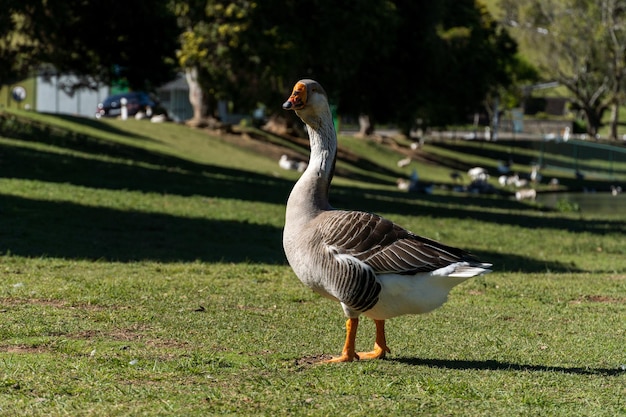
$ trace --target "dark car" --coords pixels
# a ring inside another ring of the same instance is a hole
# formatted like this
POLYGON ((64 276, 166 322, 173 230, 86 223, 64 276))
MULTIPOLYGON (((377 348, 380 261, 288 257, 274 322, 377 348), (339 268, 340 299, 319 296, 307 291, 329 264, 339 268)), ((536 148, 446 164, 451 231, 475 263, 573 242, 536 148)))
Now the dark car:
POLYGON ((124 97, 127 101, 128 116, 135 116, 137 113, 142 112, 148 117, 150 117, 154 114, 166 114, 165 109, 160 105, 158 101, 149 94, 145 92, 128 92, 107 97, 104 101, 98 104, 95 116, 96 118, 105 117, 116 117, 121 115, 121 102, 124 97))

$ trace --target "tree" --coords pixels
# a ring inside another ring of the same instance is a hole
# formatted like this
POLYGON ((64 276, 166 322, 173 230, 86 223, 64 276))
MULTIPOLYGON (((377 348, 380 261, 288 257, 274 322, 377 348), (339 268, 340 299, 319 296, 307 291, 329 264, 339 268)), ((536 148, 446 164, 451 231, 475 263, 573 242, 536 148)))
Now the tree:
MULTIPOLYGON (((201 119, 207 115, 213 116, 218 100, 227 98, 234 99, 239 98, 242 105, 249 101, 250 95, 246 94, 259 78, 257 65, 260 61, 259 46, 251 30, 252 14, 257 7, 256 3, 241 1, 234 2, 207 0, 175 0, 174 9, 182 29, 180 40, 181 46, 178 52, 179 65, 185 70, 190 90, 190 99, 194 109, 194 123, 201 123, 201 119)), ((263 33, 255 31, 258 37, 264 37, 263 33)))
POLYGON ((617 108, 623 100, 624 79, 626 75, 626 0, 501 0, 501 7, 504 12, 504 20, 511 28, 511 32, 520 42, 525 52, 548 79, 557 81, 566 87, 572 94, 574 104, 584 112, 587 122, 587 130, 590 135, 595 136, 601 123, 603 113, 612 106, 611 137, 616 139, 617 133, 618 115, 617 108))
POLYGON ((472 0, 433 2, 425 0, 368 0, 338 6, 333 0, 267 0, 262 2, 207 0, 176 0, 176 12, 184 29, 179 57, 181 67, 196 70, 202 89, 211 99, 204 98, 209 104, 217 99, 231 99, 246 110, 258 101, 279 102, 295 80, 305 77, 315 78, 325 86, 331 101, 342 114, 367 114, 377 121, 401 121, 408 126, 418 114, 434 123, 450 122, 463 119, 481 105, 488 91, 495 86, 509 84, 516 44, 490 16, 487 11, 472 0))
POLYGON ((396 0, 394 4, 396 9, 393 23, 385 26, 393 35, 384 52, 368 57, 347 89, 343 89, 342 108, 370 114, 375 121, 398 123, 406 132, 419 117, 425 124, 440 125, 466 121, 468 116, 482 108, 487 96, 507 87, 517 76, 519 66, 516 56, 516 43, 480 3, 472 1, 442 1, 396 0), (355 97, 352 91, 358 91, 358 85, 368 86, 362 97, 355 97))
POLYGON ((93 80, 108 82, 122 76, 133 89, 149 88, 172 78, 175 63, 174 54, 177 44, 178 29, 175 18, 165 3, 135 0, 118 7, 106 2, 95 2, 83 0, 49 0, 45 2, 30 0, 9 0, 8 11, 2 19, 10 24, 0 34, 0 45, 9 46, 0 57, 5 64, 10 57, 20 57, 19 61, 13 63, 3 79, 10 75, 22 75, 42 64, 51 64, 58 72, 70 72, 80 76, 89 84, 93 80))
POLYGON ((288 1, 268 0, 262 2, 206 0, 177 0, 175 9, 183 30, 179 60, 181 67, 198 72, 198 81, 208 96, 204 99, 210 114, 217 99, 230 99, 248 111, 260 102, 279 102, 295 80, 305 77, 316 77, 334 94, 344 82, 355 74, 365 56, 384 43, 388 12, 391 7, 389 1, 369 0, 339 7, 331 0, 288 1))
POLYGON ((0 85, 6 85, 19 79, 26 76, 31 65, 31 61, 33 46, 31 41, 22 34, 16 32, 17 27, 23 22, 25 17, 17 15, 17 11, 21 11, 23 4, 20 0, 0 0, 0 6, 3 11, 0 15, 0 85))

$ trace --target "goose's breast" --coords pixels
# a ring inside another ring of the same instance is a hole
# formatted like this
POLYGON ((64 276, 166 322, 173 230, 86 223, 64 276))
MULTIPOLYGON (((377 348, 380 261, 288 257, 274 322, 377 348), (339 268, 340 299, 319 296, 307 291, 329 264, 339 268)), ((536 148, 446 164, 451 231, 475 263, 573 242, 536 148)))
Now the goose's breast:
POLYGON ((324 253, 320 248, 319 240, 307 237, 306 233, 295 235, 290 235, 286 233, 283 239, 284 250, 289 264, 296 275, 303 284, 324 296, 335 299, 329 293, 327 289, 327 284, 329 271, 327 269, 331 254, 324 253))

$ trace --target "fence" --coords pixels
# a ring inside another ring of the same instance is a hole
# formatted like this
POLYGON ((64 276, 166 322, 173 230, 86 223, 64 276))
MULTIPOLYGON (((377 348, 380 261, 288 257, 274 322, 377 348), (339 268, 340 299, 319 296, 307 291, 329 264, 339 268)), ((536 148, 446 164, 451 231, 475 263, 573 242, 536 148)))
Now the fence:
POLYGON ((578 140, 568 141, 539 141, 533 142, 533 147, 539 151, 539 166, 545 169, 553 169, 570 171, 582 177, 589 178, 605 179, 626 181, 626 148, 578 140))

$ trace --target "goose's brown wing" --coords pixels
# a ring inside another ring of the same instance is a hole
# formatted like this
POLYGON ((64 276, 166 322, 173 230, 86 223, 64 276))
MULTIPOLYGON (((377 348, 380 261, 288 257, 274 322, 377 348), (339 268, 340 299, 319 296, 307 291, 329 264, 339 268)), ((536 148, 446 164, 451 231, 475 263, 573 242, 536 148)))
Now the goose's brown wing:
POLYGON ((459 262, 466 262, 471 266, 487 266, 465 251, 444 245, 440 243, 414 234, 386 219, 374 214, 356 211, 352 212, 336 210, 323 213, 323 231, 322 235, 323 243, 338 253, 353 256, 369 266, 377 273, 391 273, 411 275, 421 272, 429 272, 459 262))

